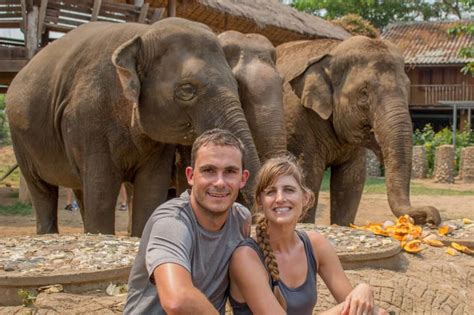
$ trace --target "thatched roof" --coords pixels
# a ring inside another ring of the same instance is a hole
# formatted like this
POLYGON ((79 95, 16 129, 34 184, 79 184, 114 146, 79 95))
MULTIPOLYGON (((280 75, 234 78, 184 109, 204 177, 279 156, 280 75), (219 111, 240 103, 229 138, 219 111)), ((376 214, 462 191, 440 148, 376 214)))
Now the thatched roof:
MULTIPOLYGON (((300 12, 288 6, 275 1, 263 0, 177 0, 176 13, 177 16, 200 22, 209 26, 218 33, 223 31, 232 29, 245 33, 259 33, 267 37, 276 46, 285 42, 304 39, 325 38, 344 39, 350 36, 347 32, 340 27, 318 17, 300 12)), ((169 0, 144 0, 153 7, 166 7, 169 0)))

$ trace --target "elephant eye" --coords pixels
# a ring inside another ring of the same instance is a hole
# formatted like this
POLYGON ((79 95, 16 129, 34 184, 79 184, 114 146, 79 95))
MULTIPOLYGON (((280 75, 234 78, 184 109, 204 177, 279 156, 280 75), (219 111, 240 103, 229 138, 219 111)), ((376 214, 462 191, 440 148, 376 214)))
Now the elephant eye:
POLYGON ((178 86, 175 92, 175 94, 176 98, 177 98, 184 101, 189 101, 194 98, 196 94, 196 90, 194 86, 188 83, 178 86))
POLYGON ((367 87, 363 87, 365 88, 360 89, 359 94, 359 102, 367 102, 369 98, 369 95, 367 87))

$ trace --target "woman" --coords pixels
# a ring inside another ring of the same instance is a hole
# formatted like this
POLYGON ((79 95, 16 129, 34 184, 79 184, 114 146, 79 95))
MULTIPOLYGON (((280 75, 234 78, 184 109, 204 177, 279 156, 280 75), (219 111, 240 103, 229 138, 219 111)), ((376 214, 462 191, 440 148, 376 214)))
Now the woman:
POLYGON ((316 284, 316 273, 319 274, 336 300, 339 304, 324 313, 327 314, 387 314, 384 310, 374 307, 372 289, 366 284, 359 284, 353 289, 343 270, 335 251, 327 240, 320 234, 314 231, 309 232, 295 231, 296 223, 314 203, 314 193, 305 186, 303 173, 292 157, 279 157, 268 160, 262 167, 256 178, 256 182, 254 210, 262 216, 257 219, 256 236, 241 243, 232 256, 230 267, 231 286, 230 291, 230 301, 235 314, 312 314, 317 299, 316 284))

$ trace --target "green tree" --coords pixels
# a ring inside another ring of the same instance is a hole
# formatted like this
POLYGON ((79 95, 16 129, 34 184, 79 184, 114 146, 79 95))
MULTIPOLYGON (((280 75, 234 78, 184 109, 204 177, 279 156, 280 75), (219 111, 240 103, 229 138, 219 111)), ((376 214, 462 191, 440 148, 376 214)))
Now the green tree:
POLYGON ((351 13, 357 14, 370 22, 376 27, 381 29, 390 23, 396 21, 411 21, 417 19, 427 20, 434 19, 445 19, 453 14, 461 19, 463 12, 470 12, 474 5, 474 0, 435 0, 432 4, 424 0, 412 0, 404 1, 390 0, 386 1, 382 0, 295 0, 292 5, 298 9, 328 19, 336 19, 351 13))
MULTIPOLYGON (((468 58, 473 59, 467 63, 461 70, 465 74, 470 74, 474 76, 474 46, 465 46, 467 47, 462 47, 458 53, 460 57, 468 58)), ((454 27, 448 30, 448 33, 454 36, 459 36, 463 34, 467 36, 474 36, 474 24, 459 24, 454 27)))
POLYGON ((6 144, 10 143, 10 138, 8 126, 6 118, 5 109, 4 94, 0 94, 0 145, 2 144, 6 144))

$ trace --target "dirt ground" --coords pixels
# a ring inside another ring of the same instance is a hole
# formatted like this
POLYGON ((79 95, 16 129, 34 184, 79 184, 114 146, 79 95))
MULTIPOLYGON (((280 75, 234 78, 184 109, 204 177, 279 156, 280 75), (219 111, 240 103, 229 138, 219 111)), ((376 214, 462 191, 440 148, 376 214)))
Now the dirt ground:
MULTIPOLYGON (((474 314, 474 257, 462 254, 450 256, 445 253, 443 248, 430 248, 421 255, 400 254, 404 265, 400 270, 370 269, 347 270, 347 274, 352 283, 369 282, 374 288, 376 301, 384 307, 398 314, 474 314)), ((0 314, 23 314, 28 311, 37 314, 79 314, 83 313, 106 314, 121 313, 126 296, 107 296, 103 291, 77 295, 64 293, 50 294, 40 294, 33 308, 15 307, 0 307, 0 314)), ((431 205, 439 208, 443 220, 466 218, 474 219, 474 196, 430 196, 418 195, 411 198, 413 206, 431 205)), ((385 194, 367 194, 363 195, 355 223, 361 225, 371 222, 381 222, 393 219, 385 194)), ((0 216, 0 236, 35 234, 35 222, 34 215, 27 216, 0 216)), ((58 209, 60 233, 76 233, 84 231, 79 211, 67 211, 63 209, 65 204, 65 191, 61 189, 58 209)), ((323 191, 320 195, 316 220, 316 224, 329 225, 329 193, 323 191)), ((474 185, 458 184, 437 184, 429 180, 418 180, 417 183, 433 188, 474 191, 474 185)), ((315 311, 320 311, 334 303, 327 289, 318 281, 318 303, 315 311)), ((0 204, 14 204, 17 199, 17 188, 1 185, 0 190, 0 204)), ((116 210, 116 234, 126 235, 128 212, 116 210)), ((0 160, 3 152, 0 147, 0 160)))

